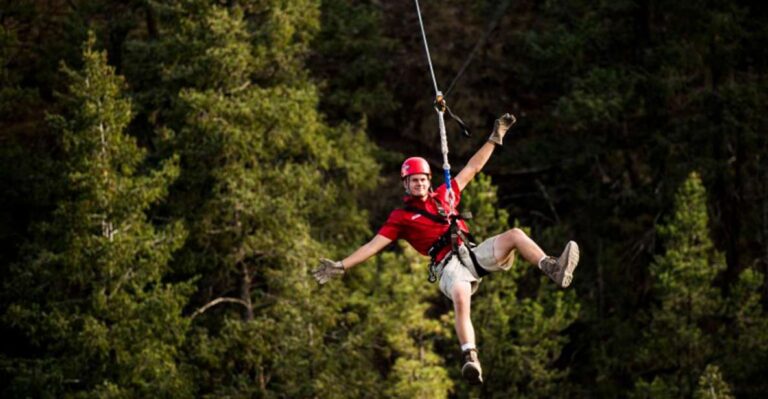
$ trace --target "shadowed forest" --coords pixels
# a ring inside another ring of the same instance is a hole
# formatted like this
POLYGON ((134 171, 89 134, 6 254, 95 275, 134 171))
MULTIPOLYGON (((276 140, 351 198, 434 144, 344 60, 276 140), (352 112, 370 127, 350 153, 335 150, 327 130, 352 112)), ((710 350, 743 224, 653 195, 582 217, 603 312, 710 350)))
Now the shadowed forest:
POLYGON ((403 198, 398 167, 407 156, 424 156, 438 172, 442 164, 433 89, 413 1, 283 0, 0 0, 0 335, 0 397, 17 398, 768 398, 768 55, 768 3, 761 1, 571 0, 420 1, 436 77, 451 108, 473 131, 467 138, 448 120, 448 139, 454 176, 487 138, 498 115, 512 112, 518 119, 483 171, 463 192, 462 209, 473 211, 472 233, 481 239, 519 226, 553 256, 572 238, 582 249, 572 287, 561 291, 533 266, 519 260, 510 271, 486 276, 471 304, 486 384, 472 387, 462 381, 452 305, 427 278, 427 260, 401 241, 328 285, 319 286, 310 275, 321 257, 340 259, 371 238, 403 198))

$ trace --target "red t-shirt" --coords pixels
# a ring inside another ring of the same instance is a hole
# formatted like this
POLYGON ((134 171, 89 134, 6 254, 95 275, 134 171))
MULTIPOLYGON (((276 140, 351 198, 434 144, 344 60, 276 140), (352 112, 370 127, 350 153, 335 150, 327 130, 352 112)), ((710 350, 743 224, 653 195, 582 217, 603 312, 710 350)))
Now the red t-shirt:
MULTIPOLYGON (((395 209, 390 214, 386 222, 377 233, 392 240, 404 239, 415 249, 423 255, 428 255, 428 251, 434 242, 449 229, 449 225, 438 223, 420 214, 401 209, 395 209)), ((422 209, 437 216, 439 212, 435 201, 439 201, 446 213, 450 211, 449 203, 446 195, 447 191, 446 185, 443 184, 424 201, 411 196, 404 196, 404 205, 422 209)), ((461 197, 457 182, 452 180, 451 187, 455 197, 454 209, 458 207, 461 197)), ((441 260, 451 249, 450 245, 440 251, 436 259, 441 260)), ((459 220, 458 225, 462 231, 469 232, 468 228, 464 220, 459 220)))

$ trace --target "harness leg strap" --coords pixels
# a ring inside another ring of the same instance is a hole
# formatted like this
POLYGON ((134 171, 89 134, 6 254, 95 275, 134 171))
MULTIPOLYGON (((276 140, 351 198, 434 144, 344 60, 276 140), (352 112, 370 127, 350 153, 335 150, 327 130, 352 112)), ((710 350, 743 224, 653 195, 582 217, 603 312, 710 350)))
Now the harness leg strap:
POLYGON ((470 247, 469 249, 468 247, 469 254, 472 261, 474 267, 479 278, 480 277, 481 278, 489 274, 490 274, 490 272, 482 267, 477 260, 476 256, 470 247))

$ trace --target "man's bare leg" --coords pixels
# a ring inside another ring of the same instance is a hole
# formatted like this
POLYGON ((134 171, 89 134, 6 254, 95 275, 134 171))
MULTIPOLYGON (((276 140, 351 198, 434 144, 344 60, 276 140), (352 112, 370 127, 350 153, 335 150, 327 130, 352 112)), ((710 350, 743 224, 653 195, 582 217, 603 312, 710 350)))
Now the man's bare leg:
POLYGON ((497 237, 494 246, 494 256, 499 263, 503 262, 509 257, 511 252, 515 250, 527 261, 532 264, 537 265, 542 258, 546 256, 543 250, 519 228, 514 228, 503 233, 497 237))
POLYGON ((463 281, 458 281, 453 284, 452 292, 455 315, 455 327, 457 335, 461 345, 470 344, 475 344, 475 333, 470 319, 471 299, 471 283, 463 281))
POLYGON ((475 343, 475 333, 470 319, 471 299, 471 284, 468 282, 459 281, 454 283, 451 294, 453 298, 455 315, 455 326, 458 338, 462 347, 462 354, 464 363, 462 369, 462 375, 472 384, 477 384, 482 383, 482 373, 475 343))
POLYGON ((547 256, 536 243, 525 234, 521 229, 513 228, 498 236, 494 244, 494 256, 499 263, 508 264, 514 260, 508 258, 514 256, 514 250, 520 252, 521 256, 530 263, 536 265, 559 286, 563 288, 568 287, 572 281, 574 271, 578 264, 579 258, 579 247, 573 240, 567 243, 563 252, 559 258, 547 256))

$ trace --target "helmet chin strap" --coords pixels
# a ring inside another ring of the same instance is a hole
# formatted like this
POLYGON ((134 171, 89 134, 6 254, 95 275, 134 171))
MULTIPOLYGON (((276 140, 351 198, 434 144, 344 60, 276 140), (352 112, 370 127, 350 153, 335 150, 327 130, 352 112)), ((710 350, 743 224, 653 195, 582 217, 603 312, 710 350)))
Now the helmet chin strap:
POLYGON ((405 185, 405 191, 406 195, 411 195, 409 188, 410 182, 410 175, 404 178, 406 184, 405 185))

